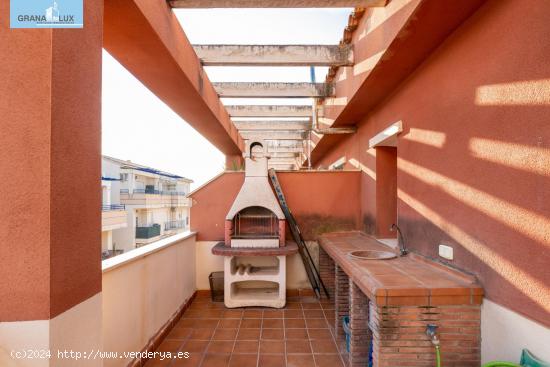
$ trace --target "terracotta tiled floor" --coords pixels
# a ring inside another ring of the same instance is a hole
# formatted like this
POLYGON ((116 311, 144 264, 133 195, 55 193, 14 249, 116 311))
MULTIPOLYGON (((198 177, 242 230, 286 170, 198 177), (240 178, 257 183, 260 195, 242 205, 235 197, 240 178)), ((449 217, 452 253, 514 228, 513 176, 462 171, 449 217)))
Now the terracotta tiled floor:
POLYGON ((342 367, 344 359, 337 351, 344 346, 342 342, 338 348, 333 338, 334 310, 333 302, 325 301, 320 302, 313 298, 304 298, 288 301, 285 309, 278 310, 265 308, 226 309, 222 303, 212 303, 209 298, 197 297, 178 323, 159 347, 158 351, 181 351, 190 353, 190 358, 160 361, 152 360, 147 363, 147 367, 159 366, 244 367, 342 367))

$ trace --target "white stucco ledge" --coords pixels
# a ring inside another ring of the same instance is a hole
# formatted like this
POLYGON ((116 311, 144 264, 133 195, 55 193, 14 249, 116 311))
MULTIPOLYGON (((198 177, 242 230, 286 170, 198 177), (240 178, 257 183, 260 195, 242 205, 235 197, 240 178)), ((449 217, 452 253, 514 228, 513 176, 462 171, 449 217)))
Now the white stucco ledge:
POLYGON ((152 254, 186 239, 196 236, 196 231, 187 231, 166 238, 119 255, 102 261, 102 272, 105 273, 152 254))

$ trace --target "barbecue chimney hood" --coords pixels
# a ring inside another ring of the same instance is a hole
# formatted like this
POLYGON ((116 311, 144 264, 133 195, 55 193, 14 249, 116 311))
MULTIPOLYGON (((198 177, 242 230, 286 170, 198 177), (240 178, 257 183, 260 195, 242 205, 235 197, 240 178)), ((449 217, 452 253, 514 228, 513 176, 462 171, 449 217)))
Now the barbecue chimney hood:
POLYGON ((225 245, 233 247, 274 247, 285 246, 285 216, 269 183, 268 176, 268 161, 267 146, 263 140, 249 140, 246 144, 246 148, 243 154, 245 162, 245 180, 235 200, 226 217, 225 226, 225 245))

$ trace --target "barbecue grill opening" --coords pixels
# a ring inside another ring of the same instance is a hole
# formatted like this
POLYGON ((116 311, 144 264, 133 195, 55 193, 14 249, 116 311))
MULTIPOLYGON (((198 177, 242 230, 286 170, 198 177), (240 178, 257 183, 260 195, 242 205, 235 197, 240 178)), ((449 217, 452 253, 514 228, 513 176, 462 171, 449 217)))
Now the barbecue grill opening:
POLYGON ((270 210, 266 208, 258 206, 251 206, 243 209, 236 214, 233 220, 233 232, 231 237, 237 239, 270 239, 279 237, 279 225, 277 216, 270 210))
POLYGON ((264 149, 263 145, 259 142, 255 142, 250 145, 250 157, 255 158, 259 158, 264 156, 264 149))

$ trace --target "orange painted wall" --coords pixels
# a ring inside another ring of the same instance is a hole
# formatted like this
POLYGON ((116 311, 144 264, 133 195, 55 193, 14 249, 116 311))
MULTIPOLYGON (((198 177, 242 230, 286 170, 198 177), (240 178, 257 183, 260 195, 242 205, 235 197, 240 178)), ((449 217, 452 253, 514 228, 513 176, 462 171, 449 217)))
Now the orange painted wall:
MULTIPOLYGON (((357 199, 360 194, 360 171, 316 171, 308 172, 278 172, 278 177, 288 204, 299 225, 305 240, 314 240, 319 234, 329 231, 358 229, 360 221, 360 203, 357 199)), ((239 172, 225 172, 201 188, 190 194, 193 200, 193 205, 191 209, 191 229, 198 232, 197 241, 222 241, 224 236, 224 220, 243 183, 245 173, 239 172)), ((287 238, 292 238, 287 229, 287 238)))
POLYGON ((404 129, 398 140, 398 202, 399 220, 407 245, 415 251, 438 259, 438 244, 444 243, 454 247, 453 265, 478 276, 489 299, 546 325, 550 325, 550 222, 550 125, 547 120, 550 113, 550 45, 548 41, 550 2, 542 0, 526 2, 493 0, 488 2, 447 39, 395 92, 360 121, 358 133, 342 142, 323 157, 321 164, 326 165, 343 156, 358 161, 363 167, 361 182, 361 207, 363 218, 376 221, 376 183, 377 163, 374 150, 368 150, 368 140, 395 121, 402 121, 404 129))
POLYGON ((9 2, 3 0, 0 4, 0 119, 1 129, 0 186, 2 229, 0 233, 0 280, 0 321, 47 320, 58 315, 101 291, 101 192, 99 182, 101 174, 101 70, 103 2, 85 1, 84 29, 9 29, 9 2))

